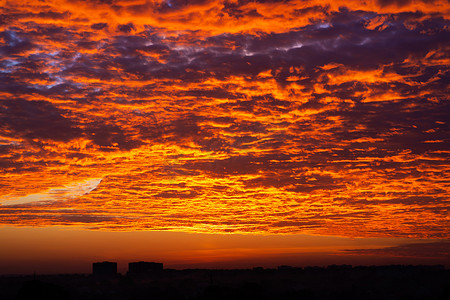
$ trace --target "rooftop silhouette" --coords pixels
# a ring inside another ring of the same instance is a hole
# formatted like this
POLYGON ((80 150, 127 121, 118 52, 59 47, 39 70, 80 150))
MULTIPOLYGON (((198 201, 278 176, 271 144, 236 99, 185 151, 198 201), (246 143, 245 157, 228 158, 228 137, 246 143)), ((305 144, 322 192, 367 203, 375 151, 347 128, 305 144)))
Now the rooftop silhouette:
MULTIPOLYGON (((450 271, 442 266, 409 266, 401 265, 379 266, 367 266, 333 265, 326 267, 309 267, 301 268, 284 265, 277 268, 256 267, 252 269, 188 269, 184 270, 160 269, 155 273, 144 271, 142 276, 118 275, 112 276, 70 275, 0 276, 0 299, 72 299, 188 299, 192 300, 213 299, 350 299, 434 299, 439 300, 450 299, 450 271)), ((109 270, 111 275, 115 263, 109 262, 95 263, 102 271, 109 270)), ((156 267, 162 265, 142 262, 131 263, 140 270, 140 266, 152 266, 156 267)))
POLYGON ((117 273, 117 263, 115 262, 109 262, 105 261, 103 262, 97 262, 93 263, 93 275, 100 276, 109 276, 116 275, 117 273))

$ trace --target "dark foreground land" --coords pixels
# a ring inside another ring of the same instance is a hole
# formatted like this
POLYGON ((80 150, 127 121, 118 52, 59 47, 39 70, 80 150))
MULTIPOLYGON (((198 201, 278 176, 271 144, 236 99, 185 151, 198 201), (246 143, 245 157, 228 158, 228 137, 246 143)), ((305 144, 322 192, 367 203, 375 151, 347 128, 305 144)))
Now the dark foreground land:
POLYGON ((101 277, 90 275, 0 276, 0 299, 159 299, 305 299, 446 299, 450 299, 450 271, 440 266, 378 266, 368 267, 330 266, 326 268, 311 267, 303 268, 280 267, 276 269, 255 268, 251 270, 208 270, 202 269, 180 270, 163 270, 152 274, 107 276, 101 277))

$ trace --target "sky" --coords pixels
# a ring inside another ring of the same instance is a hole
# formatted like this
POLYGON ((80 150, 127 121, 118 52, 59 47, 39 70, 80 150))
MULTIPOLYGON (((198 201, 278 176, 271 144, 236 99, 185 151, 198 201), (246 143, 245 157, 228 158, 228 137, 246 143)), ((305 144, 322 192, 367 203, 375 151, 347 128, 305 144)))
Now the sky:
POLYGON ((359 264, 406 263, 439 263, 450 266, 450 164, 449 91, 450 6, 447 0, 368 0, 364 1, 278 0, 149 0, 1 0, 0 9, 0 242, 0 273, 53 272, 85 272, 93 260, 158 260, 172 267, 237 267, 342 263, 359 264))

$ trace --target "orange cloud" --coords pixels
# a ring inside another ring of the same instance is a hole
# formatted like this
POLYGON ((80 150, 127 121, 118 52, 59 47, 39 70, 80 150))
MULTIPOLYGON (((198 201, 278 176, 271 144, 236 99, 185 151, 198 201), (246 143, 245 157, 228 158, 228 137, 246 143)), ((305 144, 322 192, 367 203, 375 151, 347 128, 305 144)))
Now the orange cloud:
POLYGON ((448 177, 448 101, 446 78, 448 74, 448 4, 443 2, 403 1, 309 1, 175 1, 32 1, 10 2, 2 8, 0 40, 0 165, 0 223, 21 226, 72 226, 108 230, 166 230, 217 233, 307 233, 356 237, 384 236, 448 238, 448 187, 444 179, 448 177), (80 194, 78 186, 97 178, 103 178, 96 188, 80 194))

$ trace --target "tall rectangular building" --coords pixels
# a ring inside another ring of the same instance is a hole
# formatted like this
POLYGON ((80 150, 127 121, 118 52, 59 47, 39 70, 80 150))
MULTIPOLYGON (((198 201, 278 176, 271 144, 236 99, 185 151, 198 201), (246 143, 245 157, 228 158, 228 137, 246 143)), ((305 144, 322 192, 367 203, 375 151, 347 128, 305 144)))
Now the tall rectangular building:
POLYGON ((109 276, 118 274, 117 273, 117 263, 115 262, 109 262, 105 261, 103 262, 99 262, 93 263, 93 275, 109 276))

